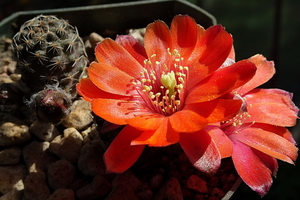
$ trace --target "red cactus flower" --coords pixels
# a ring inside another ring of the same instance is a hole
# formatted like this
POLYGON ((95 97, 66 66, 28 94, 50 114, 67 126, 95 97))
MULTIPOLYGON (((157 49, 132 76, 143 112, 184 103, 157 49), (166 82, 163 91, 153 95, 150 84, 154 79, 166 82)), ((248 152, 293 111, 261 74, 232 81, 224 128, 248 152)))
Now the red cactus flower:
POLYGON ((257 55, 250 58, 249 60, 257 65, 257 70, 256 75, 247 83, 241 87, 233 90, 232 94, 237 98, 242 99, 244 103, 239 113, 231 119, 221 123, 221 125, 210 125, 205 128, 218 146, 222 158, 231 156, 236 169, 239 175, 246 184, 253 190, 257 192, 262 196, 267 193, 272 184, 272 175, 275 176, 278 168, 277 159, 293 164, 297 157, 297 150, 292 134, 284 127, 294 126, 297 118, 298 109, 291 100, 292 95, 285 91, 277 89, 253 89, 264 83, 270 79, 275 72, 274 63, 266 60, 262 55, 257 55))
POLYGON ((200 170, 208 172, 215 172, 220 164, 220 154, 216 146, 212 143, 209 135, 201 130, 208 124, 225 120, 233 116, 239 111, 242 101, 238 99, 223 99, 219 97, 243 85, 255 75, 256 67, 251 61, 244 60, 227 67, 217 70, 231 53, 232 45, 232 37, 220 25, 212 26, 206 30, 195 22, 191 17, 179 15, 173 18, 170 29, 165 23, 159 20, 147 26, 143 46, 131 36, 119 36, 116 40, 106 39, 97 45, 95 51, 97 62, 92 62, 88 69, 89 78, 82 79, 77 86, 78 91, 84 99, 91 102, 93 113, 112 123, 120 125, 126 125, 110 145, 104 156, 107 170, 113 172, 122 172, 128 169, 138 158, 146 145, 156 147, 168 146, 179 142, 194 166, 200 170), (201 162, 207 158, 210 162, 201 162))

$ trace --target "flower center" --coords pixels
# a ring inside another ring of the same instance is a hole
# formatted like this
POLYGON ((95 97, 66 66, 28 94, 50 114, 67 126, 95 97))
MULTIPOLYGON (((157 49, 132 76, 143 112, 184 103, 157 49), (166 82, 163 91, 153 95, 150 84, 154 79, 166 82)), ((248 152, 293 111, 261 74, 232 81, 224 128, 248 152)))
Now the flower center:
POLYGON ((135 88, 149 108, 156 112, 167 116, 171 115, 181 109, 181 105, 183 104, 185 90, 185 86, 187 77, 188 67, 183 66, 183 62, 184 58, 180 56, 180 55, 176 49, 171 52, 170 53, 170 49, 167 49, 167 56, 164 61, 157 60, 155 53, 148 59, 144 60, 144 66, 143 70, 140 74, 140 78, 134 81, 135 88))
POLYGON ((171 97, 175 92, 174 86, 175 87, 177 83, 174 71, 171 71, 166 74, 162 74, 161 77, 161 82, 164 87, 168 90, 169 90, 169 97, 171 97))

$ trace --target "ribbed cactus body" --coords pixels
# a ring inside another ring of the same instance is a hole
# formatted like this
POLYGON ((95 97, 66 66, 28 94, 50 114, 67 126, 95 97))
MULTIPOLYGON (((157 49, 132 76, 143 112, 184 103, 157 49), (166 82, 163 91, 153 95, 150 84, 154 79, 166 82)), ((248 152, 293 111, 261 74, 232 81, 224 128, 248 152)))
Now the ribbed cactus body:
POLYGON ((58 122, 66 116, 70 110, 72 104, 72 100, 76 97, 76 84, 85 74, 85 68, 88 62, 84 44, 78 33, 77 29, 64 20, 51 15, 40 15, 30 20, 29 20, 22 25, 19 32, 13 38, 13 42, 12 46, 18 62, 18 66, 21 73, 21 79, 18 83, 26 88, 25 96, 27 104, 31 106, 37 117, 40 121, 58 122))
POLYGON ((40 15, 26 22, 21 26, 20 30, 13 38, 13 48, 18 60, 18 65, 20 68, 22 75, 22 81, 31 89, 35 92, 42 90, 47 85, 58 85, 66 91, 69 91, 73 96, 76 91, 74 87, 78 80, 82 75, 83 69, 87 64, 88 61, 83 42, 78 33, 77 29, 64 20, 51 15, 48 16, 40 15))

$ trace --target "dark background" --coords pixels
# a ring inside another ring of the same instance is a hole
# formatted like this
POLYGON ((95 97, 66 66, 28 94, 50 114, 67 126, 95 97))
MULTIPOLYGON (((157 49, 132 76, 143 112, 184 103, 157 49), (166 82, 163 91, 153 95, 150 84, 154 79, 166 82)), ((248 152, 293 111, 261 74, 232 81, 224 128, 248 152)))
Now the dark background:
MULTIPOLYGON (((294 102, 300 107, 300 64, 299 60, 300 56, 300 19, 299 15, 300 9, 300 0, 239 0, 188 0, 191 2, 203 8, 216 17, 218 23, 222 24, 228 32, 233 34, 237 60, 249 58, 249 57, 258 53, 263 54, 269 60, 275 60, 276 74, 264 87, 277 87, 288 91, 294 93, 294 102)), ((127 1, 125 0, 0 0, 0 20, 17 11, 69 7, 121 2, 127 1)), ((300 186, 299 182, 300 176, 300 162, 298 161, 295 166, 284 163, 279 160, 279 170, 269 193, 262 199, 267 200, 296 200, 300 199, 300 186)), ((262 198, 243 183, 238 189, 231 199, 234 200, 253 200, 262 198)), ((300 143, 300 124, 291 129, 298 143, 300 143)))

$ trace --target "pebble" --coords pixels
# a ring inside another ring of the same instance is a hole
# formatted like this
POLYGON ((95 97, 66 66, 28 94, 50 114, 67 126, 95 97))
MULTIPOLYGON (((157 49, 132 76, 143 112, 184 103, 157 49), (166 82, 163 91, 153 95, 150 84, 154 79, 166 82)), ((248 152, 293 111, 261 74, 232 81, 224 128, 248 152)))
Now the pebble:
POLYGON ((55 190, 56 189, 63 188, 68 189, 69 187, 73 182, 76 178, 76 169, 69 161, 65 160, 58 160, 50 165, 48 169, 47 175, 48 177, 48 181, 50 188, 55 190))
POLYGON ((37 121, 33 122, 29 128, 29 131, 39 139, 43 141, 52 141, 58 134, 59 136, 59 131, 58 131, 53 123, 38 121, 40 120, 35 120, 37 121))
POLYGON ((124 173, 118 174, 115 176, 112 182, 113 189, 109 196, 108 196, 106 200, 119 200, 122 196, 122 199, 126 199, 137 200, 139 199, 135 193, 137 193, 139 188, 142 186, 142 182, 130 171, 125 171, 124 173))
POLYGON ((93 120, 93 118, 91 114, 91 107, 90 103, 84 100, 77 100, 76 102, 75 100, 71 108, 71 111, 67 117, 62 122, 65 127, 73 127, 78 130, 81 130, 88 127, 92 122, 93 120))
POLYGON ((177 178, 173 177, 170 178, 170 179, 166 181, 166 182, 161 188, 157 194, 154 198, 153 200, 183 200, 183 197, 180 184, 177 178))
POLYGON ((213 195, 215 195, 219 197, 222 197, 226 194, 219 188, 213 188, 212 192, 210 193, 213 195))
POLYGON ((19 165, 5 166, 0 166, 0 193, 5 194, 9 192, 13 189, 15 189, 19 191, 23 190, 24 188, 23 180, 27 174, 27 170, 25 165, 21 164, 17 164, 19 165))
POLYGON ((88 41, 90 42, 91 46, 92 50, 93 49, 95 48, 97 43, 102 42, 104 39, 102 36, 97 33, 94 32, 89 35, 89 39, 88 41))
POLYGON ((20 161, 21 153, 21 148, 17 146, 13 146, 11 147, 7 147, 0 151, 0 165, 12 165, 16 164, 20 161))
POLYGON ((129 34, 127 34, 132 36, 136 39, 142 44, 143 44, 145 32, 146 30, 145 28, 142 28, 138 29, 131 29, 129 30, 129 34))
POLYGON ((23 192, 16 189, 12 189, 12 190, 0 197, 0 200, 21 200, 23 195, 23 192))
POLYGON ((50 190, 48 186, 46 181, 46 177, 45 173, 41 172, 33 172, 35 173, 31 173, 25 178, 24 183, 24 197, 29 200, 46 200, 50 195, 50 190))
POLYGON ((200 176, 195 175, 191 175, 187 181, 187 187, 191 189, 195 190, 201 193, 207 193, 208 191, 208 189, 206 181, 199 177, 200 176))
MULTIPOLYGON (((91 183, 80 189, 76 191, 76 196, 81 200, 93 200, 98 199, 107 195, 108 195, 112 188, 110 183, 102 176, 100 175, 96 175, 98 176, 95 176, 91 183)), ((127 199, 125 198, 121 197, 123 199, 127 199)))
POLYGON ((60 188, 62 189, 58 189, 53 192, 47 200, 73 200, 75 199, 74 192, 73 190, 68 189, 64 189, 60 188))
POLYGON ((143 183, 141 187, 139 187, 139 191, 136 194, 136 195, 139 199, 146 200, 152 200, 154 195, 152 190, 148 184, 149 183, 143 183))
POLYGON ((149 183, 150 187, 154 190, 158 190, 162 185, 164 180, 164 177, 162 173, 159 173, 157 174, 150 179, 149 183))
POLYGON ((122 199, 131 200, 140 200, 135 194, 133 191, 133 190, 128 189, 127 185, 119 184, 115 186, 109 195, 105 200, 118 200, 122 199))
POLYGON ((78 165, 79 170, 84 174, 90 176, 94 176, 99 174, 104 175, 106 170, 105 165, 103 160, 103 156, 104 151, 99 140, 94 140, 84 145, 81 149, 79 154, 78 165))
POLYGON ((10 146, 22 144, 28 141, 31 137, 31 136, 28 129, 29 129, 28 126, 24 125, 20 125, 10 122, 6 122, 0 125, 0 146, 10 146))
POLYGON ((78 159, 80 150, 81 146, 82 148, 83 139, 80 133, 74 128, 68 128, 63 131, 65 135, 59 135, 55 137, 53 141, 51 141, 49 149, 51 152, 55 154, 62 159, 68 160, 72 163, 76 163, 78 159))
POLYGON ((137 191, 137 190, 142 184, 142 182, 130 171, 125 171, 124 173, 118 174, 114 178, 112 183, 113 187, 115 187, 120 184, 124 185, 124 186, 128 187, 128 190, 137 191))
POLYGON ((55 155, 50 152, 49 149, 50 143, 46 142, 32 141, 32 142, 23 148, 23 158, 25 162, 29 172, 46 172, 49 165, 54 162, 58 159, 55 155))

